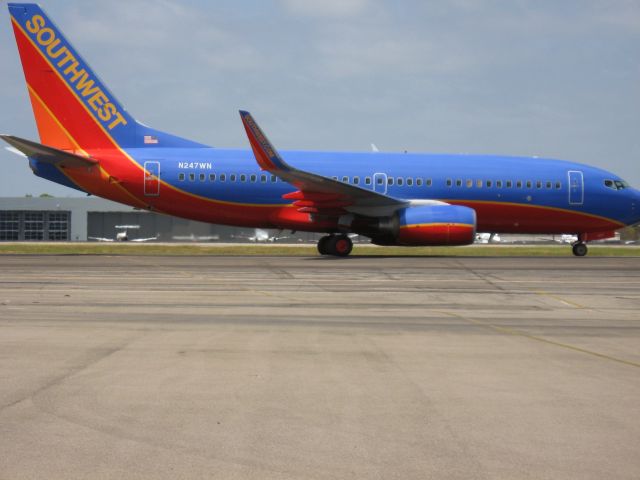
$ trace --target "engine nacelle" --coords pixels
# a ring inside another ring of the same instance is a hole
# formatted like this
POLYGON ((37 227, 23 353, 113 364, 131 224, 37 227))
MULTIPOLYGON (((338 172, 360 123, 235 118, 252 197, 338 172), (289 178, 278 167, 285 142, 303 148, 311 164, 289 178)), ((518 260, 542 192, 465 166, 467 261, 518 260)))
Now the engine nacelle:
POLYGON ((476 214, 474 210, 468 207, 451 205, 411 206, 399 211, 393 219, 393 228, 389 224, 384 235, 384 230, 380 229, 381 236, 372 238, 373 243, 388 245, 425 246, 448 245, 466 245, 474 242, 476 230, 476 214))

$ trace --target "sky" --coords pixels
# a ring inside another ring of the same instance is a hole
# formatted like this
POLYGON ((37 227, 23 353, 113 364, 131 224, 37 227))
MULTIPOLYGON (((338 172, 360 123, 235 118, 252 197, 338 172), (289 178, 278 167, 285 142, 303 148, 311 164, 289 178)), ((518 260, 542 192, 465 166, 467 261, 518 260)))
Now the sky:
MULTIPOLYGON (((126 109, 137 119, 151 126, 216 147, 249 148, 237 111, 249 109, 278 149, 367 151, 374 142, 381 151, 471 153, 537 156, 577 161, 610 170, 640 188, 640 2, 636 0, 449 0, 443 1, 315 0, 128 0, 124 1, 40 0, 40 4, 126 109)), ((5 1, 0 3, 0 132, 32 139, 38 139, 5 1)), ((40 195, 77 196, 81 193, 33 176, 24 159, 0 149, 0 196, 40 195)))

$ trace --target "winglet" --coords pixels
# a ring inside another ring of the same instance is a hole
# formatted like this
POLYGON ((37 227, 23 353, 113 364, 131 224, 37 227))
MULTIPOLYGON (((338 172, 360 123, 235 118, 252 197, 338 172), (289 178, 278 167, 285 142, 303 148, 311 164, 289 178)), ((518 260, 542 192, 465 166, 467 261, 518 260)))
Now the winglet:
POLYGON ((240 110, 239 112, 250 143, 255 157, 261 169, 273 172, 291 171, 291 167, 282 159, 255 121, 249 112, 240 110))

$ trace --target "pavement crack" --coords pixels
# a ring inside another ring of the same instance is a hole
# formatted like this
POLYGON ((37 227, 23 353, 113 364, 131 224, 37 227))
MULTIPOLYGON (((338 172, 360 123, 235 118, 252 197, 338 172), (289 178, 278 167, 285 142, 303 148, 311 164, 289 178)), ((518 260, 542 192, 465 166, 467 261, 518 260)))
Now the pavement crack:
POLYGON ((60 384, 69 378, 81 372, 127 347, 133 340, 130 339, 122 344, 114 347, 100 347, 92 349, 77 359, 72 366, 68 367, 64 372, 48 379, 44 384, 20 397, 0 406, 0 413, 27 400, 31 399, 53 387, 60 384))

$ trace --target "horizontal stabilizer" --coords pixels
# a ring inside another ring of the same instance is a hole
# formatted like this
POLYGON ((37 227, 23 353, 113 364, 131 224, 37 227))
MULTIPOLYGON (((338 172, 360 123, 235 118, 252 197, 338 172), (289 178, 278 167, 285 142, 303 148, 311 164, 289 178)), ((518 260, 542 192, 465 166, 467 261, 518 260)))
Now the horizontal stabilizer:
POLYGON ((40 162, 47 163, 62 167, 83 167, 92 166, 98 164, 97 160, 91 158, 78 155, 14 136, 10 135, 0 135, 0 137, 17 150, 21 152, 28 157, 36 160, 40 162))

